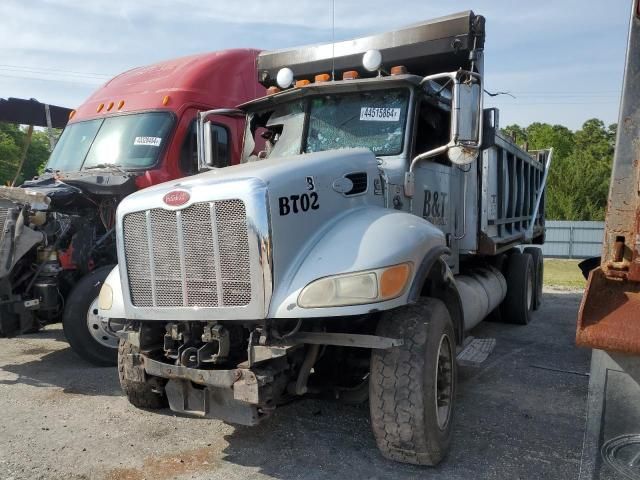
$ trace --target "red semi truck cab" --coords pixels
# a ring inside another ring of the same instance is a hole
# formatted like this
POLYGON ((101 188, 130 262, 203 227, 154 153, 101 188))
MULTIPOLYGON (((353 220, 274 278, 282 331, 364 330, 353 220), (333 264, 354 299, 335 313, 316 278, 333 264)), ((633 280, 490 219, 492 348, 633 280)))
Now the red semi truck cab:
MULTIPOLYGON (((133 69, 116 76, 96 91, 79 107, 71 113, 69 123, 62 134, 47 165, 48 171, 72 172, 102 165, 116 165, 127 171, 139 171, 135 185, 140 188, 196 173, 197 167, 195 129, 197 111, 233 107, 245 101, 264 95, 265 89, 257 82, 256 61, 258 49, 234 49, 184 57, 133 69)), ((236 163, 240 157, 244 130, 244 118, 220 117, 214 128, 218 129, 221 166, 236 163)))
MULTIPOLYGON (((133 69, 115 77, 101 87, 70 115, 70 120, 59 139, 42 174, 18 187, 0 187, 0 337, 32 332, 44 325, 61 321, 68 341, 80 356, 98 365, 115 364, 118 344, 115 327, 97 315, 97 297, 102 282, 117 260, 114 231, 115 208, 123 198, 136 190, 199 172, 195 126, 198 112, 230 108, 265 94, 265 88, 257 82, 257 49, 236 49, 190 56, 133 69)), ((214 116, 211 131, 213 142, 210 168, 239 163, 244 139, 244 117, 214 116)))

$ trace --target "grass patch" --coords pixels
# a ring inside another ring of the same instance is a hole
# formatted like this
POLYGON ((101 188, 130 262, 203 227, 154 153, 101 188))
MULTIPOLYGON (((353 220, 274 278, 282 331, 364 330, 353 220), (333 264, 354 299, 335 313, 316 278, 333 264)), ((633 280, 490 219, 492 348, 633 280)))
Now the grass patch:
POLYGON ((585 288, 586 282, 581 271, 578 267, 579 260, 551 259, 544 259, 544 286, 572 288, 585 288))

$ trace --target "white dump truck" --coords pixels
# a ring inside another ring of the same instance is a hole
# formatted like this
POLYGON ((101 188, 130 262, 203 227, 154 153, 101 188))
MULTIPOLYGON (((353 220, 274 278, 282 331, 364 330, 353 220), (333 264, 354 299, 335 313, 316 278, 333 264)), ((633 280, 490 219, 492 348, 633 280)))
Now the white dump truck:
POLYGON ((397 461, 434 465, 446 454, 451 438, 456 382, 456 354, 469 330, 493 312, 507 322, 526 324, 541 301, 542 257, 539 247, 518 248, 523 244, 541 244, 544 239, 544 187, 550 152, 527 153, 499 134, 497 110, 483 110, 483 73, 484 17, 464 12, 378 35, 345 42, 260 53, 257 75, 270 94, 232 109, 200 112, 198 137, 201 175, 152 187, 127 197, 118 207, 116 225, 119 266, 108 276, 99 296, 100 315, 125 326, 120 333, 119 372, 123 390, 134 405, 147 408, 168 406, 178 412, 252 426, 268 416, 279 405, 301 395, 328 392, 347 401, 369 401, 373 432, 382 454, 397 461), (217 138, 208 125, 221 115, 247 118, 242 165, 214 169, 217 138))

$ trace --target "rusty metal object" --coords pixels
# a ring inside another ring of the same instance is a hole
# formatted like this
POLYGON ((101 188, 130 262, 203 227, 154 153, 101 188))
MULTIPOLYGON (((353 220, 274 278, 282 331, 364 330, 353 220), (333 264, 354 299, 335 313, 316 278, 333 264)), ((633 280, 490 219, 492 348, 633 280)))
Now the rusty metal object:
POLYGON ((607 210, 601 267, 591 271, 579 312, 576 336, 576 344, 610 351, 640 355, 640 197, 639 193, 640 177, 640 66, 640 12, 638 8, 640 0, 635 0, 631 16, 622 97, 607 210))
POLYGON ((629 354, 640 354, 640 283, 623 278, 607 277, 601 268, 597 268, 590 273, 587 287, 583 296, 578 315, 576 338, 576 344, 582 346, 629 354))

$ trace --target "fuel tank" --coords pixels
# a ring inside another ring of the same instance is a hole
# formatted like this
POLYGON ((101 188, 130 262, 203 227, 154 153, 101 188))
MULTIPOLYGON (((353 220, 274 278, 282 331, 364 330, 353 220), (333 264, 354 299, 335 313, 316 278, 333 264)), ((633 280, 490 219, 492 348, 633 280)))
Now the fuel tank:
POLYGON ((498 307, 505 297, 507 292, 507 288, 506 279, 500 271, 492 267, 481 267, 457 276, 455 278, 463 309, 464 317, 464 328, 466 332, 486 318, 494 309, 498 307))

